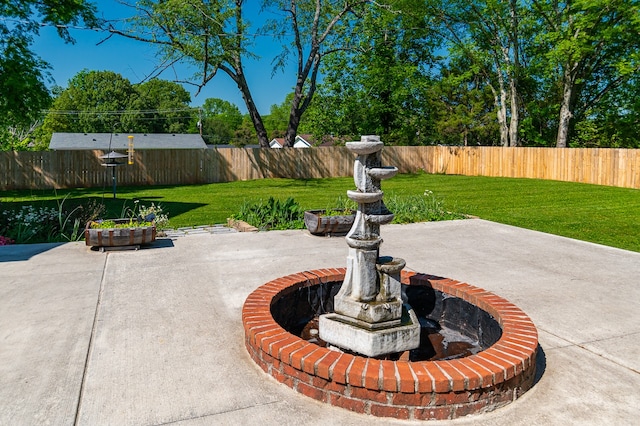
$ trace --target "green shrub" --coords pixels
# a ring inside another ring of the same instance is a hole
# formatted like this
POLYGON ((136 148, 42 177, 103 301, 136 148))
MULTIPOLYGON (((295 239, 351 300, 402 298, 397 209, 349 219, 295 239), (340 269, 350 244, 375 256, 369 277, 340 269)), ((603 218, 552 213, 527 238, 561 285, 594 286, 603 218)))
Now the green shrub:
POLYGON ((242 220, 261 230, 304 229, 304 211, 294 199, 290 197, 283 201, 270 197, 265 203, 262 199, 256 202, 251 202, 245 201, 238 212, 231 217, 237 220, 242 220))
POLYGON ((432 191, 426 189, 422 196, 418 195, 402 196, 393 195, 386 197, 384 201, 388 208, 394 215, 393 223, 407 223, 463 219, 467 217, 463 214, 447 211, 442 202, 436 198, 432 191))

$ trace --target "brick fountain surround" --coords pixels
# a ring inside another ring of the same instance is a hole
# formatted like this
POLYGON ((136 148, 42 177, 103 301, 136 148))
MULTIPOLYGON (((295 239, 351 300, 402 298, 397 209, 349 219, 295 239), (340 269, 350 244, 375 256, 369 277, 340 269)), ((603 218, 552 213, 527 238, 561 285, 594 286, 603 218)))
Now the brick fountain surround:
POLYGON ((490 411, 516 399, 534 384, 538 341, 536 327, 519 308, 494 294, 462 282, 406 271, 404 259, 380 255, 380 226, 393 221, 393 214, 384 205, 381 181, 397 174, 397 167, 382 167, 381 160, 383 145, 378 136, 363 136, 360 142, 347 142, 346 147, 357 155, 354 167, 355 191, 347 191, 347 196, 358 204, 354 224, 345 239, 349 249, 347 268, 308 271, 276 279, 260 287, 248 297, 243 308, 245 343, 251 357, 268 374, 302 394, 330 404, 366 414, 404 419, 450 419, 473 413, 490 411))
POLYGON ((307 271, 275 279, 261 286, 248 296, 242 311, 246 347, 252 359, 267 373, 278 381, 307 396, 332 405, 375 416, 422 420, 433 419, 451 419, 475 413, 488 412, 514 401, 531 387, 534 381, 538 340, 536 328, 527 315, 515 305, 490 292, 459 281, 406 271, 402 271, 402 283, 411 286, 428 286, 445 294, 459 298, 487 312, 497 321, 503 331, 501 337, 489 348, 473 355, 451 360, 429 361, 395 361, 371 358, 337 351, 308 342, 284 329, 273 317, 271 307, 279 299, 302 288, 344 279, 345 268, 307 271))

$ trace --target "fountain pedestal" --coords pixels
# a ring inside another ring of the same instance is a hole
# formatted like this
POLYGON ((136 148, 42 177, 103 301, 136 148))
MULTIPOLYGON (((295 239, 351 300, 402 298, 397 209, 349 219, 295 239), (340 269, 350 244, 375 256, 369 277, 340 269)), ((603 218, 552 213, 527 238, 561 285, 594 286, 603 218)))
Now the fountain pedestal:
POLYGON ((348 197, 359 204, 353 226, 345 238, 349 248, 346 274, 341 288, 334 300, 334 313, 319 316, 319 338, 334 346, 371 357, 381 356, 417 348, 420 343, 420 325, 410 306, 403 302, 400 280, 400 274, 405 265, 404 259, 379 256, 380 236, 380 225, 393 221, 393 215, 384 204, 380 181, 394 176, 398 172, 396 167, 381 167, 381 152, 383 145, 378 136, 363 136, 360 142, 349 142, 345 146, 357 155, 354 166, 354 179, 357 191, 347 191, 348 197))

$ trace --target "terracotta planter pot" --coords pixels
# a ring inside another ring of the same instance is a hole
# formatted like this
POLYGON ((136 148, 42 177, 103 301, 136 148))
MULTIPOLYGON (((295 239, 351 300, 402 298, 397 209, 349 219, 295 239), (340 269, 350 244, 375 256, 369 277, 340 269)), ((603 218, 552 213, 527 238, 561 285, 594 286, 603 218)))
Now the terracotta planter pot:
POLYGON ((326 215, 326 210, 306 210, 304 216, 304 221, 309 232, 315 235, 338 234, 346 234, 350 229, 353 224, 355 217, 355 211, 351 210, 351 214, 345 215, 326 215))
MULTIPOLYGON (((88 222, 85 229, 85 241, 87 246, 102 247, 111 247, 134 246, 150 243, 156 240, 156 228, 155 224, 148 226, 136 226, 124 228, 91 228, 91 222, 88 222)), ((129 223, 129 219, 109 219, 114 221, 116 224, 129 223)))

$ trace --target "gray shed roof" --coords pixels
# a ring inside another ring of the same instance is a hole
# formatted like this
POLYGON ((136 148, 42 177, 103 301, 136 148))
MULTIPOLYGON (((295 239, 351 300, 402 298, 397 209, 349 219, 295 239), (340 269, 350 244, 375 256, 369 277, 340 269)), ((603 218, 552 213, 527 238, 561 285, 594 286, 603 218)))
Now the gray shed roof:
POLYGON ((53 150, 124 150, 128 149, 128 136, 134 136, 134 150, 157 149, 206 149, 206 144, 200 135, 196 134, 167 134, 123 133, 53 133, 50 143, 49 148, 53 150))

